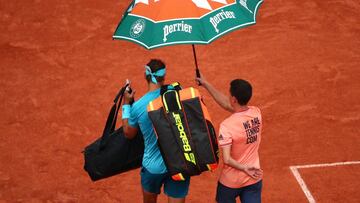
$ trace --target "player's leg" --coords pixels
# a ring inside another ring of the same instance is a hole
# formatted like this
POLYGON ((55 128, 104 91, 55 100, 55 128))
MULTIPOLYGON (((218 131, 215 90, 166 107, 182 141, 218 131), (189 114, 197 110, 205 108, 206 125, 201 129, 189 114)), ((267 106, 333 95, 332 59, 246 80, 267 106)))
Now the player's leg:
POLYGON ((141 170, 141 182, 143 193, 143 202, 146 203, 156 203, 158 194, 160 194, 161 190, 160 190, 164 180, 166 174, 154 174, 150 173, 147 169, 143 167, 141 170))
POLYGON ((216 201, 219 203, 236 203, 236 199, 239 195, 240 193, 239 189, 231 188, 228 187, 224 185, 219 182, 218 183, 216 194, 216 201))
POLYGON ((261 203, 261 198, 262 184, 262 180, 256 183, 242 188, 242 193, 241 191, 240 199, 242 203, 261 203))
POLYGON ((158 194, 148 192, 143 189, 143 203, 155 203, 157 202, 157 198, 158 194))
POLYGON ((184 203, 185 201, 185 199, 188 193, 190 182, 190 177, 188 177, 183 181, 175 181, 169 176, 165 179, 164 184, 164 192, 168 197, 168 202, 171 203, 184 203))
POLYGON ((168 203, 185 203, 185 198, 173 198, 168 196, 168 203))

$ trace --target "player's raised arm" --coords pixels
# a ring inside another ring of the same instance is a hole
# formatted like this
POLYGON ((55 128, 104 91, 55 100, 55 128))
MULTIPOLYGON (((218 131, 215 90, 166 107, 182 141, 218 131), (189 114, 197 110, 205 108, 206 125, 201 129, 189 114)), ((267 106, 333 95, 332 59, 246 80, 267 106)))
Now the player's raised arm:
POLYGON ((130 125, 129 124, 129 120, 131 116, 131 107, 130 103, 134 100, 134 98, 135 91, 132 91, 130 94, 129 91, 125 91, 124 96, 124 103, 122 107, 122 123, 125 137, 129 139, 135 138, 134 137, 137 135, 138 129, 139 128, 133 127, 130 125))

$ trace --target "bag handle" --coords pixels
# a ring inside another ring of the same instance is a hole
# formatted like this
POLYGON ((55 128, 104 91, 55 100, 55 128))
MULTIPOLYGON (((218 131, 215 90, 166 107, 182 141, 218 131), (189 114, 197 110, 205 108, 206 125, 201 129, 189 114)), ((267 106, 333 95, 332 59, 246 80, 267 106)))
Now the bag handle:
POLYGON ((106 124, 104 128, 102 137, 101 138, 101 142, 100 146, 103 146, 104 142, 110 134, 114 132, 116 126, 117 116, 123 99, 124 93, 129 84, 127 84, 123 87, 122 87, 116 96, 113 102, 114 102, 113 106, 112 106, 107 119, 106 124))
POLYGON ((175 82, 171 84, 168 84, 161 86, 160 94, 161 96, 169 90, 173 90, 180 91, 182 88, 179 82, 175 82))
MULTIPOLYGON (((121 91, 120 91, 114 100, 114 104, 116 104, 119 99, 120 96, 120 100, 118 104, 116 112, 114 118, 114 120, 110 133, 114 132, 116 125, 117 120, 118 112, 121 106, 122 101, 125 91, 127 91, 131 94, 132 93, 132 89, 129 87, 129 83, 128 83, 122 88, 124 88, 121 93, 121 91)), ((131 99, 129 104, 132 105, 134 102, 134 98, 131 99)))

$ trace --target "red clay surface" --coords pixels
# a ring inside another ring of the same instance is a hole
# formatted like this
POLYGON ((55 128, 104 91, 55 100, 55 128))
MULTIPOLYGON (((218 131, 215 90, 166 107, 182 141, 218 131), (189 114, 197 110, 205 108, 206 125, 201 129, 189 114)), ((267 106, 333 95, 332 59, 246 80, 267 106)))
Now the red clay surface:
MULTIPOLYGON (((89 0, 55 1, 36 0, 22 1, 13 0, 0 3, 0 96, 1 100, 0 139, 0 202, 142 202, 138 170, 93 183, 83 170, 83 159, 81 151, 101 134, 113 97, 127 78, 131 79, 138 98, 146 91, 143 79, 144 65, 152 57, 164 59, 168 68, 168 81, 178 81, 185 87, 194 85, 194 63, 190 45, 166 47, 151 51, 126 41, 113 41, 112 36, 122 13, 131 1, 101 1, 89 0)), ((248 79, 253 85, 255 94, 250 104, 259 106, 263 110, 264 128, 261 149, 261 162, 264 174, 263 202, 277 203, 290 202, 308 202, 288 167, 292 165, 297 165, 360 160, 360 127, 360 81, 360 3, 356 0, 337 1, 289 0, 266 0, 259 11, 258 24, 229 34, 206 46, 197 46, 199 65, 203 73, 217 87, 227 92, 230 79, 239 78, 248 79)), ((348 192, 348 187, 359 188, 359 180, 352 184, 344 183, 347 187, 327 187, 320 177, 329 180, 343 180, 335 170, 328 168, 325 174, 316 168, 317 176, 304 175, 319 202, 360 202, 358 193, 348 192)), ((214 202, 217 173, 205 173, 192 179, 188 202, 214 202)), ((229 114, 218 107, 205 91, 201 89, 216 126, 229 114)), ((359 168, 355 168, 342 175, 347 180, 358 178, 359 168)), ((161 194, 159 202, 165 202, 165 197, 161 194)))
POLYGON ((355 165, 351 165, 331 167, 326 167, 306 169, 301 169, 299 170, 303 179, 306 183, 315 200, 319 202, 343 202, 341 198, 344 198, 344 202, 359 202, 360 198, 360 194, 356 186, 360 186, 360 179, 357 177, 360 177, 360 163, 355 165), (322 192, 326 190, 328 192, 322 192))

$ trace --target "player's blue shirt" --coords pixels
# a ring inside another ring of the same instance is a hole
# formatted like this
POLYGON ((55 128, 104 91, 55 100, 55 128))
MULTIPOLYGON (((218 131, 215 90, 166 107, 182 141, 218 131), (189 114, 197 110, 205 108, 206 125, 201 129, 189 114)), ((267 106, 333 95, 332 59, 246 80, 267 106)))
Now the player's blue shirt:
POLYGON ((165 164, 161 154, 157 143, 157 139, 150 119, 148 115, 147 109, 147 105, 153 100, 160 96, 160 89, 157 89, 146 94, 133 104, 131 110, 131 115, 128 121, 131 126, 140 128, 141 132, 143 133, 145 146, 143 159, 142 166, 146 168, 149 172, 155 174, 159 174, 167 172, 165 164))

